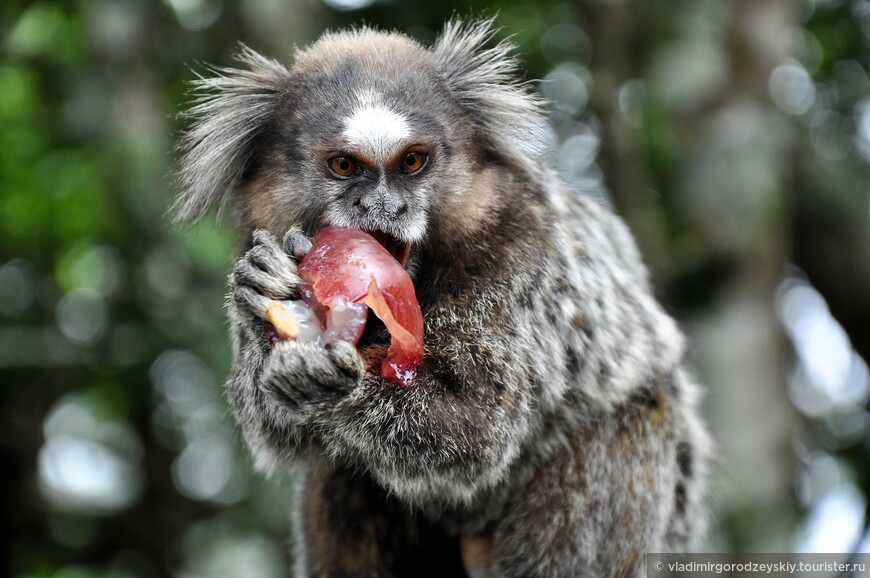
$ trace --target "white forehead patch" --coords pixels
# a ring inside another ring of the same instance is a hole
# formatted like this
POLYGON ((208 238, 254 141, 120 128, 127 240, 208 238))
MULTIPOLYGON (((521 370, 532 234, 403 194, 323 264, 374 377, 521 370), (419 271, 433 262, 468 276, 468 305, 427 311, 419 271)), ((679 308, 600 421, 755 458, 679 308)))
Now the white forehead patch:
POLYGON ((410 135, 410 130, 407 120, 401 115, 381 105, 365 105, 356 110, 346 121, 343 135, 349 147, 358 149, 374 160, 385 161, 410 135))

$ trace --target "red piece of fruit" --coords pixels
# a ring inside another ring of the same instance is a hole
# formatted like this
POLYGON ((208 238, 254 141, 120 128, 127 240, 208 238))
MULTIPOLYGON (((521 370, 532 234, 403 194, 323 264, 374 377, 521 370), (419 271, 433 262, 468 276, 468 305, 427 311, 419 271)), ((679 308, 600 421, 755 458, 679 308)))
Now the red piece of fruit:
POLYGON ((318 232, 312 240, 312 248, 299 263, 297 269, 300 277, 310 285, 313 295, 318 302, 328 307, 335 298, 342 298, 349 302, 364 303, 383 321, 391 337, 391 342, 386 356, 382 363, 382 376, 395 383, 406 386, 416 375, 416 368, 423 359, 423 322, 421 310, 416 298, 412 281, 403 267, 376 239, 361 230, 326 226, 318 232))

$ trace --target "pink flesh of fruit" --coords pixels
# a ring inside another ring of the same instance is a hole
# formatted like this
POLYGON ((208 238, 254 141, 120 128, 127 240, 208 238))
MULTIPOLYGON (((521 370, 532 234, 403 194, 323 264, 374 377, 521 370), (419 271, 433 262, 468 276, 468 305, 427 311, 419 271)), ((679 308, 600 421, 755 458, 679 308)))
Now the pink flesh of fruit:
MULTIPOLYGON (((391 337, 391 342, 386 356, 382 363, 382 374, 387 380, 406 386, 416 375, 416 368, 423 359, 423 322, 421 310, 416 298, 412 281, 401 264, 372 236, 360 230, 325 226, 312 240, 312 248, 299 263, 297 269, 300 276, 310 285, 313 296, 320 304, 330 307, 341 299, 348 303, 364 303, 383 321, 391 337)), ((303 299, 316 309, 312 299, 303 292, 303 299)), ((362 331, 361 323, 353 341, 358 341, 362 331)))

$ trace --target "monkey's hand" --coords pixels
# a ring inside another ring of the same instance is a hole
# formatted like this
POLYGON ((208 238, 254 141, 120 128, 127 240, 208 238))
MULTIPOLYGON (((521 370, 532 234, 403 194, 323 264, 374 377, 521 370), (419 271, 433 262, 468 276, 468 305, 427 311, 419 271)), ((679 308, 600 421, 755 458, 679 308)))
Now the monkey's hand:
POLYGON ((253 246, 234 266, 229 279, 230 298, 229 305, 231 319, 240 326, 241 330, 247 333, 253 342, 258 343, 263 347, 267 346, 263 329, 266 310, 272 300, 294 299, 298 297, 301 280, 297 274, 296 263, 311 247, 310 241, 302 234, 301 230, 294 228, 285 235, 283 248, 271 233, 263 230, 254 231, 253 246))
MULTIPOLYGON (((296 262, 310 250, 311 242, 297 229, 292 229, 285 235, 283 246, 267 231, 254 232, 254 246, 236 263, 230 276, 230 312, 239 334, 236 359, 237 372, 249 374, 246 385, 257 389, 257 395, 266 395, 261 403, 278 406, 270 409, 282 414, 293 423, 305 423, 307 413, 326 402, 333 402, 354 388, 362 372, 362 365, 354 346, 340 342, 330 344, 325 348, 293 340, 279 341, 272 348, 265 337, 264 328, 265 311, 272 300, 291 299, 298 297, 301 281, 296 272, 296 262)), ((231 383, 230 387, 231 396, 235 386, 231 383)))
POLYGON ((261 376, 260 387, 270 398, 290 412, 298 414, 301 419, 308 409, 326 402, 334 402, 350 392, 359 382, 364 370, 359 356, 354 346, 349 343, 339 341, 327 344, 325 348, 313 344, 289 340, 276 343, 267 361, 261 376))

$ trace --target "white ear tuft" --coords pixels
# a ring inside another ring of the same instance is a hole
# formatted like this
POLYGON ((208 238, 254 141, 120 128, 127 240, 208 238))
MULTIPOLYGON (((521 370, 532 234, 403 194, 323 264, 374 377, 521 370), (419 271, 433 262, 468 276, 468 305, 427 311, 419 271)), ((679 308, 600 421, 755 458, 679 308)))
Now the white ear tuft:
POLYGON ((484 48, 492 39, 497 30, 493 28, 493 18, 475 22, 449 21, 432 49, 436 71, 476 124, 480 136, 493 151, 529 170, 535 170, 541 158, 551 148, 554 136, 544 115, 544 101, 529 90, 529 84, 519 82, 519 65, 513 54, 516 46, 509 41, 503 41, 490 48, 484 48))
POLYGON ((183 153, 178 174, 180 192, 173 208, 176 224, 200 219, 215 203, 223 204, 238 184, 251 159, 256 139, 264 130, 291 78, 290 72, 278 62, 264 57, 244 45, 235 58, 248 69, 220 68, 210 69, 215 75, 207 78, 201 76, 193 83, 194 106, 182 116, 192 120, 191 127, 180 137, 179 150, 183 153))

